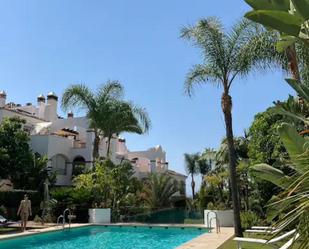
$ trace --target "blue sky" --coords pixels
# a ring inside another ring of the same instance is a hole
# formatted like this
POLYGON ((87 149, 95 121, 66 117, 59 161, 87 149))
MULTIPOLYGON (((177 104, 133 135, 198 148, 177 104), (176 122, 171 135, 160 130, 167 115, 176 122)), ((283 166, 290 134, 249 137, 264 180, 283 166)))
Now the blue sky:
MULTIPOLYGON (((109 79, 116 79, 122 82, 126 90, 126 98, 131 100, 147 109, 151 117, 153 126, 149 134, 144 136, 126 135, 128 147, 132 150, 140 150, 160 144, 165 148, 171 169, 184 172, 183 153, 200 151, 207 147, 217 148, 225 132, 223 116, 220 107, 221 89, 211 86, 200 87, 192 100, 183 95, 183 84, 185 75, 192 64, 199 63, 201 58, 198 50, 179 38, 180 30, 184 25, 194 24, 200 18, 211 16, 219 16, 227 28, 241 18, 248 8, 243 0, 219 0, 215 1, 205 0, 129 0, 98 1, 92 0, 1 0, 0 5, 0 89, 4 89, 8 95, 8 100, 18 103, 35 102, 37 94, 55 91, 59 96, 68 85, 75 83, 84 83, 93 88, 109 79)), ((231 90, 234 100, 233 110, 235 135, 242 135, 244 129, 248 128, 255 114, 270 106, 274 100, 285 99, 292 91, 284 81, 282 72, 276 71, 266 74, 256 74, 245 80, 238 80, 231 90)))

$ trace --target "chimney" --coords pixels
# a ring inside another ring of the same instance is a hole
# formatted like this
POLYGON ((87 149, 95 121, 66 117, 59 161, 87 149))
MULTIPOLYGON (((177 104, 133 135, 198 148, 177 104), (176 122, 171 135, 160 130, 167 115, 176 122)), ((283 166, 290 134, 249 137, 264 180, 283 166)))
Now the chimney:
POLYGON ((58 119, 57 109, 58 99, 57 95, 53 92, 49 92, 47 96, 47 109, 45 113, 45 119, 48 121, 52 121, 58 119))
POLYGON ((41 103, 45 103, 45 99, 46 100, 43 94, 40 94, 37 98, 37 102, 39 106, 41 103))
POLYGON ((74 116, 73 112, 69 112, 67 115, 67 118, 73 118, 74 116))
POLYGON ((39 118, 44 119, 45 117, 45 100, 46 100, 44 95, 42 94, 40 94, 37 98, 37 114, 39 118))
POLYGON ((5 92, 6 91, 0 91, 0 107, 4 107, 6 104, 6 96, 7 96, 5 92))

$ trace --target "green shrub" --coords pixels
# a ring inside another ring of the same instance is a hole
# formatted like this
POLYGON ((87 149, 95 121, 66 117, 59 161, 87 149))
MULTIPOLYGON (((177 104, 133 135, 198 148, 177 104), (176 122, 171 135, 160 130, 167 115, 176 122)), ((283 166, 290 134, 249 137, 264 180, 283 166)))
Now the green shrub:
POLYGON ((244 229, 247 229, 252 227, 253 226, 259 225, 261 221, 257 214, 251 211, 247 211, 245 212, 241 212, 241 224, 244 229))
POLYGON ((6 210, 5 206, 1 205, 3 206, 0 206, 0 215, 1 215, 6 217, 7 213, 7 208, 6 210))
POLYGON ((217 203, 214 204, 213 202, 209 202, 207 206, 207 209, 210 210, 225 210, 229 209, 226 205, 226 204, 221 202, 217 203))
POLYGON ((40 217, 37 215, 36 214, 33 220, 35 223, 41 223, 42 221, 41 217, 40 217))
POLYGON ((6 209, 6 218, 10 219, 15 220, 18 218, 16 213, 20 204, 20 202, 24 197, 25 193, 26 194, 28 195, 32 205, 32 212, 34 215, 40 212, 40 208, 41 198, 40 193, 36 191, 18 190, 13 190, 11 191, 6 191, 0 192, 0 202, 6 209))
POLYGON ((88 208, 92 208, 93 197, 89 191, 82 189, 77 189, 73 187, 62 187, 60 188, 56 188, 52 189, 51 193, 51 197, 57 201, 53 210, 53 216, 56 218, 63 213, 66 208, 70 208, 70 209, 76 217, 76 222, 88 222, 88 208))

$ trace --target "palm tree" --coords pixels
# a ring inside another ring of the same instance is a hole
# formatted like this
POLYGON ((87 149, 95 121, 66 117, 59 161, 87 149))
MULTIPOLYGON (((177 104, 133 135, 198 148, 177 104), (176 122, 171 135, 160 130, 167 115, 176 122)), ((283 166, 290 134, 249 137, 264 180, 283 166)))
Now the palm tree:
POLYGON ((102 110, 102 114, 103 116, 99 125, 100 129, 102 130, 105 135, 107 139, 107 158, 110 154, 110 148, 111 140, 114 134, 118 135, 121 133, 126 132, 139 134, 143 134, 147 132, 150 128, 151 122, 145 109, 139 107, 129 102, 121 101, 114 101, 113 105, 110 105, 106 110, 102 110))
POLYGON ((120 100, 123 94, 123 88, 121 84, 117 81, 109 81, 100 87, 97 92, 92 92, 86 85, 80 84, 72 85, 67 88, 64 92, 61 105, 64 110, 68 110, 70 108, 81 108, 85 110, 86 114, 90 121, 90 126, 94 131, 95 136, 93 146, 93 158, 95 159, 99 157, 99 152, 100 136, 103 135, 100 126, 104 121, 105 115, 107 112, 115 102, 115 101, 120 100))
POLYGON ((207 160, 200 157, 197 161, 198 171, 202 178, 202 182, 204 181, 205 175, 207 175, 211 169, 211 160, 207 160))
POLYGON ((202 183, 205 179, 205 175, 207 175, 212 169, 215 157, 216 151, 212 148, 206 148, 201 154, 198 160, 199 173, 201 174, 202 178, 202 183))
POLYGON ((152 209, 154 210, 162 208, 171 206, 171 199, 174 194, 178 191, 178 189, 172 177, 166 174, 160 174, 152 173, 147 180, 143 191, 143 198, 148 206, 152 209))
POLYGON ((199 169, 198 166, 197 162, 199 158, 199 154, 197 153, 193 154, 189 154, 185 153, 184 156, 185 161, 185 165, 187 173, 191 175, 191 182, 192 194, 192 198, 196 197, 195 196, 195 186, 194 175, 197 174, 199 169))
POLYGON ((202 50, 203 58, 203 63, 193 66, 187 76, 185 84, 186 93, 190 96, 192 96, 193 87, 197 84, 206 83, 210 82, 223 88, 223 93, 221 99, 221 105, 225 121, 227 142, 228 142, 230 176, 234 213, 235 235, 242 236, 242 232, 240 220, 240 208, 237 191, 237 180, 236 169, 237 159, 233 140, 232 117, 232 98, 230 95, 230 89, 237 76, 244 77, 248 75, 253 70, 270 68, 271 66, 281 64, 282 56, 275 50, 274 43, 277 39, 277 34, 267 31, 260 26, 249 21, 243 20, 233 26, 230 32, 225 32, 221 22, 215 18, 201 19, 196 26, 183 28, 182 32, 182 37, 191 41, 202 50))

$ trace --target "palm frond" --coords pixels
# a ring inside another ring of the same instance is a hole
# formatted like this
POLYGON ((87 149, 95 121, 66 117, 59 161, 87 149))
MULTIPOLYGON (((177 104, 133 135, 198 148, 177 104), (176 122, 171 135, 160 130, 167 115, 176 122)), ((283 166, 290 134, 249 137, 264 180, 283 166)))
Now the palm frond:
POLYGON ((203 53, 205 63, 212 65, 216 65, 215 71, 220 70, 220 75, 224 75, 227 70, 226 64, 227 60, 226 48, 225 39, 226 41, 226 36, 224 32, 222 24, 219 19, 212 17, 211 18, 203 19, 198 22, 195 26, 191 26, 183 28, 181 32, 181 37, 188 40, 193 42, 193 44, 201 49, 203 53))
POLYGON ((185 161, 185 165, 187 173, 191 174, 195 174, 198 173, 198 167, 197 162, 199 158, 199 154, 198 153, 192 154, 185 153, 184 156, 185 161))
POLYGON ((206 82, 217 83, 219 86, 220 82, 218 79, 221 79, 220 71, 219 73, 218 70, 215 65, 206 65, 198 64, 193 66, 187 74, 184 87, 185 87, 185 93, 190 96, 192 96, 194 87, 194 85, 197 85, 202 84, 206 82))
POLYGON ((77 85, 72 85, 67 88, 64 92, 62 97, 61 106, 63 110, 67 110, 70 108, 78 108, 76 107, 84 108, 89 110, 93 110, 96 106, 95 97, 93 93, 91 91, 86 85, 82 84, 75 84, 77 85))
POLYGON ((135 117, 138 122, 138 123, 142 129, 142 133, 147 133, 151 127, 151 121, 147 112, 146 109, 133 104, 134 103, 130 103, 131 108, 133 113, 135 117))
POLYGON ((107 82, 99 87, 97 95, 97 101, 101 102, 105 102, 111 99, 120 99, 123 97, 124 91, 122 84, 119 81, 115 80, 108 80, 107 82))
POLYGON ((237 42, 237 46, 232 46, 235 42, 235 38, 229 41, 230 46, 228 46, 234 50, 230 51, 231 55, 230 68, 230 73, 232 78, 235 78, 236 75, 246 76, 253 70, 265 70, 270 69, 274 67, 287 68, 287 61, 285 55, 276 51, 275 43, 279 40, 279 35, 273 31, 267 31, 260 25, 247 21, 243 22, 240 26, 241 35, 239 35, 237 42))

